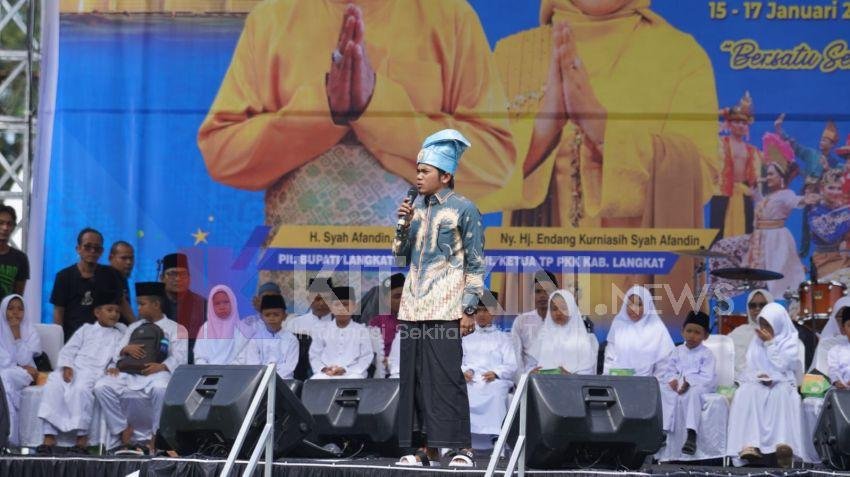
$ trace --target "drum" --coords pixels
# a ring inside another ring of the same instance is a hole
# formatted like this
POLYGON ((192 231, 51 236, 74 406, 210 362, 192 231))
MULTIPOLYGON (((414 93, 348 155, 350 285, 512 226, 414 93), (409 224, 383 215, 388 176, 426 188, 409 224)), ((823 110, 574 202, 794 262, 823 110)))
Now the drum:
POLYGON ((825 326, 836 301, 847 294, 847 289, 844 284, 836 281, 814 283, 810 281, 806 281, 801 284, 799 288, 800 310, 798 318, 798 322, 805 322, 812 331, 819 333, 825 326))
POLYGON ((746 314, 742 315, 734 314, 728 314, 726 315, 717 315, 719 332, 723 335, 728 335, 737 327, 748 323, 748 318, 746 314))
POLYGON ((843 283, 832 281, 826 283, 806 281, 801 284, 799 288, 800 310, 800 318, 809 317, 817 319, 827 319, 831 313, 834 303, 840 298, 847 294, 847 288, 843 283))

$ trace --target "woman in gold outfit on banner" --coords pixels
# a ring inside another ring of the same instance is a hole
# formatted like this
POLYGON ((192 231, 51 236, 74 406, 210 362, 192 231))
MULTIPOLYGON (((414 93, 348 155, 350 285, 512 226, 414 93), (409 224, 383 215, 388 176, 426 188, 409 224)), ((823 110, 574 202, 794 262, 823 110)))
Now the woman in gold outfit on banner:
MULTIPOLYGON (((676 29, 650 9, 650 0, 542 0, 540 14, 541 26, 499 40, 494 53, 506 92, 518 159, 524 158, 523 209, 505 215, 512 226, 667 228, 703 228, 703 206, 713 194, 719 167, 717 105, 713 70, 707 55, 692 37, 676 29)), ((653 283, 652 276, 595 275, 579 281, 586 310, 605 303, 608 314, 619 305, 612 300, 612 284, 624 292, 633 284, 653 283)), ((655 277, 654 283, 670 283, 676 299, 692 275, 692 260, 680 259, 670 275, 655 277)), ((516 279, 507 278, 508 296, 516 296, 510 289, 520 285, 516 279)), ((672 313, 667 299, 659 301, 660 311, 672 313)), ((688 305, 676 314, 686 315, 688 305)), ((659 290, 656 296, 667 296, 659 290)))

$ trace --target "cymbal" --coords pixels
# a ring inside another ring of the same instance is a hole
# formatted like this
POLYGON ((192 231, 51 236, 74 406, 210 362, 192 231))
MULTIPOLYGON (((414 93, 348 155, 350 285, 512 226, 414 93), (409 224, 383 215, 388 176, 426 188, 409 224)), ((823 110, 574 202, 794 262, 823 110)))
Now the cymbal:
POLYGON ((672 252, 676 254, 695 257, 706 258, 721 258, 732 259, 730 256, 724 253, 714 251, 706 249, 699 249, 695 250, 677 250, 672 252))
POLYGON ((755 282, 760 281, 778 280, 784 277, 782 274, 767 270, 743 267, 736 267, 732 268, 724 268, 715 270, 711 272, 711 275, 730 280, 738 280, 755 282))

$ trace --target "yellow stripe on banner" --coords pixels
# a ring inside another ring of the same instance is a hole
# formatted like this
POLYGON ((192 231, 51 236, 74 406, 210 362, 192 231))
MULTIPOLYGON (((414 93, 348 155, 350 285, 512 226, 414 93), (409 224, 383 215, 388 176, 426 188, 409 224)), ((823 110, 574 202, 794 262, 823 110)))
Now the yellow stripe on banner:
POLYGON ((274 248, 325 248, 334 249, 338 248, 359 249, 391 249, 395 232, 394 228, 383 226, 336 226, 314 225, 286 225, 279 228, 278 232, 272 240, 269 247, 274 248))
POLYGON ((559 228, 537 227, 492 227, 485 230, 486 248, 505 250, 563 250, 606 251, 610 250, 625 251, 652 251, 695 250, 709 247, 717 233, 717 229, 644 229, 622 228, 559 228))

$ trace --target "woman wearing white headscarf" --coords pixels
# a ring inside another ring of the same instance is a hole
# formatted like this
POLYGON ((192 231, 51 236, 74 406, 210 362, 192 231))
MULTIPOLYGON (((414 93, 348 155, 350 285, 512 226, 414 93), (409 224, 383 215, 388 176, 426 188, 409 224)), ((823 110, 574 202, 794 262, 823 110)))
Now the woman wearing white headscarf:
POLYGON ((675 347, 669 332, 658 314, 653 302, 653 295, 643 286, 633 286, 626 294, 619 313, 615 317, 608 335, 605 353, 604 374, 609 374, 612 369, 633 369, 636 376, 661 376, 666 370, 666 361, 675 347))
POLYGON ((819 341, 812 361, 811 370, 816 369, 822 373, 828 374, 828 367, 827 360, 829 350, 837 344, 844 344, 847 340, 841 329, 842 313, 845 308, 850 308, 850 296, 845 296, 837 300, 834 305, 828 321, 820 333, 819 341))
MULTIPOLYGON (((784 467, 790 466, 794 453, 799 454, 802 449, 801 416, 801 400, 796 388, 802 375, 803 364, 800 359, 798 335, 785 308, 775 302, 765 306, 759 315, 760 328, 755 331, 756 339, 752 340, 747 351, 747 363, 731 405, 727 443, 727 455, 744 460, 759 459, 763 454, 776 452, 779 464, 784 467)), ((735 459, 736 466, 742 463, 735 459)))
POLYGON ((5 393, 9 416, 10 429, 9 442, 14 445, 19 444, 18 410, 19 410, 22 390, 36 380, 38 372, 35 367, 34 357, 42 353, 40 337, 26 315, 22 297, 16 293, 5 297, 0 304, 0 350, 0 375, 5 393))
POLYGON ((759 314, 766 305, 775 301, 773 297, 766 289, 756 289, 749 293, 747 300, 747 311, 748 323, 738 326, 728 335, 732 340, 734 344, 735 354, 735 376, 739 377, 746 367, 747 355, 747 350, 751 342, 755 337, 755 330, 759 328, 758 321, 759 314))
POLYGON ((247 348, 248 340, 240 324, 237 300, 231 289, 224 285, 217 285, 209 292, 207 307, 207 318, 199 332, 194 350, 195 364, 242 364, 244 352, 247 348))
POLYGON ((560 369, 562 373, 591 375, 596 373, 598 342, 594 334, 587 332, 580 310, 572 293, 565 290, 557 290, 550 296, 547 314, 540 330, 530 349, 528 367, 529 371, 534 372, 543 369, 560 369))

